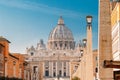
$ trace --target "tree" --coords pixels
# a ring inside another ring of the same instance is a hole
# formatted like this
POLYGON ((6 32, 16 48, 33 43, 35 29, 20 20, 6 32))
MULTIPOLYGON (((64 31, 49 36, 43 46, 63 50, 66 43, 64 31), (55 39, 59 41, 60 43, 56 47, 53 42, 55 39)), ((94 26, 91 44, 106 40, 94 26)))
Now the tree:
POLYGON ((72 80, 80 80, 80 78, 79 77, 76 77, 72 78, 72 80))

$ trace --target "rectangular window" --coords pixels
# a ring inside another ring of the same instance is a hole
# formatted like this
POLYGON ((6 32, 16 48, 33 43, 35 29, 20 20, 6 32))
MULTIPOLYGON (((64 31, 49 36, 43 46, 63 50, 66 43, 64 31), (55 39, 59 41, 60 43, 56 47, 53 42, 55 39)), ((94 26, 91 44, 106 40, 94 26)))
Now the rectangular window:
POLYGON ((53 76, 56 77, 56 73, 54 71, 53 76))
POLYGON ((47 69, 45 72, 45 76, 48 77, 49 75, 49 71, 47 69))

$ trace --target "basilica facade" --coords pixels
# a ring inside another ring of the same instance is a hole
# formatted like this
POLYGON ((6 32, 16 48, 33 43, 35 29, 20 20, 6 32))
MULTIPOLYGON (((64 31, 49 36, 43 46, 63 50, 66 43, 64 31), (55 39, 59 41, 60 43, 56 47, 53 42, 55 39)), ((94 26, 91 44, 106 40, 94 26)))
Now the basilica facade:
POLYGON ((76 71, 79 65, 81 54, 82 56, 81 49, 83 48, 81 47, 85 45, 81 43, 75 44, 74 37, 71 31, 64 23, 64 21, 62 17, 60 17, 58 21, 57 26, 51 31, 49 36, 48 39, 47 45, 46 46, 43 40, 41 40, 38 42, 36 48, 35 46, 31 46, 31 47, 26 49, 26 54, 28 55, 25 55, 26 60, 28 63, 28 71, 26 71, 26 75, 24 76, 27 76, 26 80, 70 80, 70 76, 76 71), (73 65, 72 67, 72 63, 76 63, 73 65))

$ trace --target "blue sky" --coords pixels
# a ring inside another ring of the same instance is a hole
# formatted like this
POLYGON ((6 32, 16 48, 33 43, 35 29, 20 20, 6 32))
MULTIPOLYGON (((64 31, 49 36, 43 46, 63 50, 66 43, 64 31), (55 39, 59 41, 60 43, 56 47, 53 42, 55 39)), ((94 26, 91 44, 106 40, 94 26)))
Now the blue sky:
POLYGON ((40 41, 38 40, 43 39, 46 44, 47 42, 50 31, 57 25, 57 22, 59 18, 59 16, 63 16, 64 21, 67 27, 72 31, 76 42, 84 38, 86 38, 86 21, 85 17, 88 15, 92 15, 93 17, 93 48, 95 49, 97 48, 98 26, 98 0, 75 0, 0 0, 0 35, 5 37, 6 38, 10 41, 11 41, 10 48, 10 52, 25 53, 25 51, 26 47, 30 47, 31 45, 35 45, 40 41))

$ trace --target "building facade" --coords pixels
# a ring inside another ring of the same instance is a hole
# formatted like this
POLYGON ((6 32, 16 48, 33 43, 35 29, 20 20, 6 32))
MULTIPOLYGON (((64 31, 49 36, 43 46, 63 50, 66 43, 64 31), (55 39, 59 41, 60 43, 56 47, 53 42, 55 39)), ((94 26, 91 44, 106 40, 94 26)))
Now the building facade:
POLYGON ((20 79, 24 79, 24 75, 23 77, 24 73, 24 66, 25 68, 24 63, 25 63, 24 60, 24 56, 21 54, 17 54, 19 53, 15 54, 9 52, 9 43, 11 42, 6 39, 2 37, 0 37, 0 80, 2 76, 3 77, 6 77, 3 79, 7 79, 5 80, 10 79, 14 79, 12 78, 20 79))
POLYGON ((27 80, 58 80, 68 80, 72 79, 69 77, 77 70, 80 60, 81 55, 81 51, 83 44, 81 44, 81 42, 77 44, 75 44, 74 38, 72 33, 64 23, 64 21, 62 17, 60 17, 58 21, 58 23, 56 27, 51 31, 48 40, 47 45, 44 44, 43 40, 40 40, 36 47, 32 46, 31 47, 26 49, 27 56, 26 54, 25 58, 26 56, 26 61, 30 64, 28 65, 29 69, 29 72, 27 76, 29 76, 27 80), (72 65, 72 64, 76 64, 77 65, 72 65))
POLYGON ((112 7, 111 16, 111 20, 112 34, 112 47, 113 59, 116 60, 120 60, 120 2, 112 2, 110 3, 115 5, 113 6, 112 7))
POLYGON ((99 30, 98 37, 98 76, 99 74, 98 79, 103 80, 113 80, 113 69, 111 68, 104 68, 104 67, 103 65, 105 60, 111 60, 113 59, 112 54, 112 43, 111 28, 111 15, 110 0, 99 0, 99 25, 98 23, 99 27, 98 25, 99 30))
MULTIPOLYGON (((112 48, 113 60, 116 61, 120 61, 120 1, 119 0, 117 1, 112 1, 111 4, 111 24, 112 32, 111 30, 112 40, 112 48)), ((114 68, 114 78, 117 79, 115 78, 120 77, 120 69, 118 69, 114 68)))
POLYGON ((0 46, 0 77, 4 76, 5 72, 4 74, 5 70, 4 57, 4 47, 1 43, 0 46))

